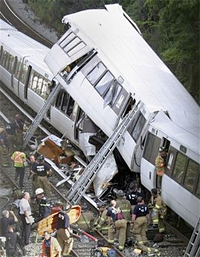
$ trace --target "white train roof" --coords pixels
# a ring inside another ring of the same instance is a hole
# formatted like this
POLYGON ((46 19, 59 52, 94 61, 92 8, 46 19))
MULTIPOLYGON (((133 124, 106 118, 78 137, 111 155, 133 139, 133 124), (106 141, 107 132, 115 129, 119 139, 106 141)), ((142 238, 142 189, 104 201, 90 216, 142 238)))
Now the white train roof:
POLYGON ((102 59, 111 71, 116 69, 120 72, 122 77, 129 82, 131 86, 130 91, 136 94, 136 97, 140 98, 151 112, 160 110, 167 111, 170 117, 178 126, 182 126, 192 133, 199 137, 199 123, 200 109, 198 105, 192 97, 162 61, 150 47, 134 27, 125 17, 121 6, 116 5, 107 5, 106 9, 96 10, 88 10, 68 15, 63 18, 64 23, 69 23, 76 26, 80 32, 76 33, 89 45, 97 50, 102 59))
POLYGON ((49 48, 36 41, 17 30, 2 20, 0 20, 0 39, 1 45, 3 45, 5 50, 10 52, 13 56, 17 56, 22 59, 22 58, 26 58, 30 63, 29 63, 33 68, 37 68, 42 74, 42 72, 46 72, 51 75, 52 75, 48 67, 44 61, 44 57, 45 57, 49 50, 49 48))

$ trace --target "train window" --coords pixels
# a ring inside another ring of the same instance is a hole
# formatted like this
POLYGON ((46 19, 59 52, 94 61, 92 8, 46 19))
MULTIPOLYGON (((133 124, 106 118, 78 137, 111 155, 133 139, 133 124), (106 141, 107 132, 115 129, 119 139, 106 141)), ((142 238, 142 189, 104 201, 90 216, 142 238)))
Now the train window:
POLYGON ((65 39, 61 41, 60 44, 61 47, 64 48, 68 45, 66 44, 70 44, 68 43, 70 42, 77 36, 72 32, 64 38, 65 39))
POLYGON ((95 87, 98 93, 102 96, 104 96, 107 91, 109 88, 114 78, 112 74, 109 71, 107 72, 106 73, 97 84, 95 87))
POLYGON ((145 124, 146 120, 144 116, 143 117, 142 113, 140 113, 138 118, 132 131, 131 135, 136 142, 137 142, 137 141, 142 130, 145 124))
POLYGON ((44 77, 41 91, 41 96, 43 99, 47 99, 50 93, 51 82, 47 79, 45 78, 44 77))
POLYGON ((70 33, 60 44, 60 45, 66 53, 70 56, 71 56, 78 52, 86 46, 86 45, 79 37, 75 36, 75 34, 74 33, 70 33))
POLYGON ((3 55, 3 46, 1 46, 0 53, 0 63, 3 55))
POLYGON ((148 133, 147 139, 145 145, 144 153, 143 157, 152 164, 155 165, 155 160, 158 154, 158 150, 160 145, 160 140, 161 142, 160 138, 159 138, 153 134, 149 132, 148 133))
POLYGON ((14 61, 14 57, 11 55, 6 51, 4 51, 3 56, 2 66, 9 72, 12 73, 13 71, 14 61))
POLYGON ((44 99, 47 99, 50 92, 50 88, 51 82, 46 78, 45 78, 38 73, 34 71, 33 71, 31 75, 30 84, 29 84, 31 89, 39 95, 44 99))
POLYGON ((131 133, 130 133, 132 137, 135 141, 136 143, 142 130, 146 121, 146 120, 142 114, 141 112, 140 112, 138 117, 135 123, 134 124, 133 128, 131 133))
POLYGON ((172 178, 177 182, 180 184, 182 183, 184 177, 184 173, 186 165, 187 160, 186 156, 181 153, 178 153, 176 157, 175 163, 174 165, 174 169, 172 173, 172 178))
POLYGON ((59 110, 62 102, 62 99, 64 94, 64 90, 60 90, 60 93, 59 91, 58 95, 56 99, 55 105, 59 110))
POLYGON ((28 72, 28 66, 25 64, 23 64, 22 67, 20 79, 20 80, 24 85, 26 82, 26 80, 28 72))
POLYGON ((68 104, 69 95, 65 92, 63 94, 63 99, 61 105, 61 111, 65 113, 67 112, 68 104))
POLYGON ((106 70, 106 68, 102 62, 99 62, 91 72, 87 75, 87 79, 89 80, 92 85, 94 85, 97 81, 102 75, 106 70))
POLYGON ((194 192, 195 187, 199 172, 199 165, 195 162, 193 160, 189 160, 187 169, 183 185, 185 185, 183 186, 191 192, 194 192))
POLYGON ((2 66, 3 66, 6 70, 9 62, 9 53, 6 51, 4 51, 3 56, 2 66))
POLYGON ((84 42, 79 42, 78 44, 69 51, 68 52, 68 56, 71 57, 72 56, 81 50, 86 46, 84 42))
POLYGON ((68 116, 70 117, 72 113, 74 105, 74 101, 70 96, 70 95, 63 90, 60 90, 60 91, 57 97, 56 102, 56 107, 68 116))
POLYGON ((15 58, 11 55, 10 56, 8 66, 8 71, 11 73, 13 73, 13 69, 14 65, 15 61, 14 63, 15 58))
POLYGON ((106 94, 104 98, 104 107, 108 105, 109 104, 111 104, 112 107, 115 102, 121 91, 122 87, 116 80, 114 80, 106 94))
POLYGON ((15 76, 18 80, 20 76, 20 72, 22 63, 19 61, 17 61, 15 72, 14 76, 15 76))
POLYGON ((200 197, 200 176, 197 184, 197 188, 196 195, 199 199, 200 197))

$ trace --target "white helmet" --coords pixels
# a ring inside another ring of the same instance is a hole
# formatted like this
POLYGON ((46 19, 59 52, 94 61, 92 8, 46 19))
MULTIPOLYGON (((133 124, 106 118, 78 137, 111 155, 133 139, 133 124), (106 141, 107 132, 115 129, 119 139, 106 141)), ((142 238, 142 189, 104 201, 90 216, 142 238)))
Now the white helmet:
POLYGON ((35 190, 35 194, 38 195, 44 193, 44 190, 42 188, 38 188, 35 190))

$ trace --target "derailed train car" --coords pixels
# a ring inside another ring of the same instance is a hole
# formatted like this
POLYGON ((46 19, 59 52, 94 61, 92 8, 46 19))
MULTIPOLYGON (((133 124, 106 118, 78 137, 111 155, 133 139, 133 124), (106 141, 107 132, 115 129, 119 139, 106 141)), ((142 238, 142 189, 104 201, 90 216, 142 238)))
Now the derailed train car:
MULTIPOLYGON (((144 40, 137 26, 122 9, 119 5, 109 5, 101 10, 89 10, 65 16, 62 21, 66 24, 66 32, 50 51, 46 49, 43 54, 47 65, 43 71, 38 62, 31 63, 31 57, 23 53, 18 57, 21 51, 19 46, 21 42, 16 41, 15 45, 9 46, 13 31, 5 32, 7 41, 1 38, 1 71, 3 75, 2 81, 19 97, 35 110, 42 106, 49 93, 49 87, 52 79, 64 86, 59 93, 55 102, 51 107, 45 118, 71 141, 82 149, 88 159, 95 153, 88 141, 91 135, 98 135, 100 131, 105 137, 109 137, 127 113, 141 101, 132 123, 121 139, 117 149, 131 172, 136 172, 140 174, 141 182, 148 190, 156 186, 155 159, 161 146, 165 147, 168 153, 167 162, 167 169, 162 180, 162 195, 166 204, 192 226, 194 226, 199 216, 200 181, 199 166, 199 125, 198 121, 199 113, 199 106, 175 77, 144 40), (15 65, 18 61, 22 63, 20 67, 25 67, 21 73, 27 78, 22 82, 20 76, 17 78, 15 65), (42 91, 43 85, 41 78, 47 79, 46 87, 42 91), (6 57, 10 54, 15 62, 6 61, 6 57), (14 80, 18 81, 17 86, 10 87, 14 80), (42 98, 41 91, 46 93, 45 97, 42 98), (21 91, 25 97, 19 95, 21 91), (35 101, 35 106, 30 104, 35 101), (35 71, 38 75, 34 77, 35 71), (12 52, 15 47, 16 51, 12 52), (84 126, 89 121, 88 125, 84 126)), ((37 45, 34 41, 30 40, 33 48, 37 45)), ((36 52, 32 52, 37 60, 36 52)))

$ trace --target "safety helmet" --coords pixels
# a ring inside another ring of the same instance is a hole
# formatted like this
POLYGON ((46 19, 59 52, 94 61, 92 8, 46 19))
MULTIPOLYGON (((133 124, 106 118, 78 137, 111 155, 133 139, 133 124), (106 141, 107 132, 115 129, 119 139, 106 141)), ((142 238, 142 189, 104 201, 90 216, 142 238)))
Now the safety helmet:
POLYGON ((117 197, 125 196, 125 192, 124 194, 123 190, 119 190, 117 193, 117 197))
POLYGON ((44 190, 42 188, 38 188, 35 190, 35 194, 38 195, 44 193, 44 190))
POLYGON ((159 147, 159 152, 166 152, 166 151, 165 147, 159 147))
POLYGON ((157 195, 157 190, 158 189, 155 188, 151 189, 152 194, 157 195))
POLYGON ((44 156, 42 155, 41 155, 37 157, 37 161, 43 161, 44 160, 44 156))

